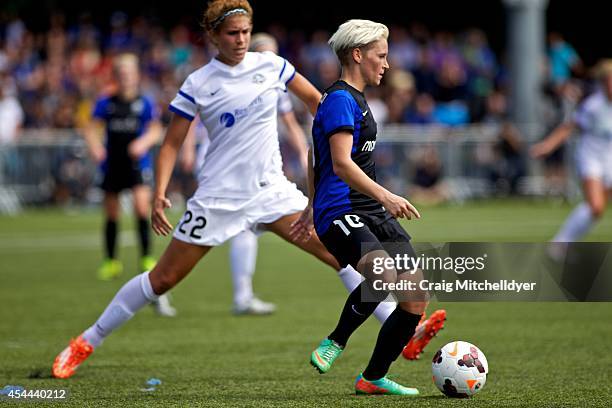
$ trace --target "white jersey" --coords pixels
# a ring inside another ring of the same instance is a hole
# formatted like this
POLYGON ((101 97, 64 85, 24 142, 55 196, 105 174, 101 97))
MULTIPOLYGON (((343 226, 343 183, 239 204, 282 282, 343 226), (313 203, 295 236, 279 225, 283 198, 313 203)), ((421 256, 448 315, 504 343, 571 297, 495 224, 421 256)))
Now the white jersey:
POLYGON ((574 120, 582 131, 582 137, 612 140, 612 103, 601 90, 586 98, 579 108, 574 116, 574 120))
POLYGON ((282 168, 277 129, 277 109, 280 92, 286 91, 288 82, 295 76, 295 68, 287 61, 271 52, 257 53, 249 52, 239 65, 229 66, 215 59, 191 74, 185 81, 170 106, 170 110, 190 120, 198 115, 206 130, 210 143, 198 175, 199 186, 195 197, 216 197, 246 199, 253 196, 271 184, 286 180, 282 168))
MULTIPOLYGON (((195 140, 197 148, 197 152, 194 166, 194 172, 198 174, 204 163, 210 142, 206 129, 200 120, 196 118, 197 123, 195 126, 195 140)), ((293 111, 293 105, 289 93, 280 90, 277 109, 279 114, 285 114, 293 111)), ((281 122, 277 125, 281 126, 281 122)))
POLYGON ((612 187, 612 103, 602 91, 598 91, 584 101, 574 116, 574 120, 582 132, 576 147, 576 159, 579 173, 582 178, 590 178, 602 180, 606 187, 612 187))

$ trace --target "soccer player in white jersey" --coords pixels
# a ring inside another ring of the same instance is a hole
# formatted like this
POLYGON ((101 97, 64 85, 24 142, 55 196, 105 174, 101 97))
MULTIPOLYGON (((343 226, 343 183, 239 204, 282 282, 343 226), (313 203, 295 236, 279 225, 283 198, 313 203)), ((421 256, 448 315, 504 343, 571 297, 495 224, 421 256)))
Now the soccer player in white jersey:
MULTIPOLYGON (((196 114, 207 128, 210 144, 198 176, 198 190, 188 202, 186 211, 173 234, 173 238, 154 268, 132 279, 121 288, 96 322, 70 343, 55 359, 52 372, 55 377, 67 379, 107 336, 146 305, 168 291, 184 278, 209 250, 247 229, 256 231, 269 230, 317 257, 335 269, 340 270, 338 262, 325 248, 317 237, 309 232, 292 235, 292 227, 309 201, 283 174, 277 134, 277 105, 279 92, 289 89, 315 113, 321 95, 288 61, 271 53, 248 53, 252 23, 252 10, 247 0, 212 0, 204 14, 204 25, 212 41, 218 49, 218 56, 187 78, 169 108, 174 112, 157 160, 156 183, 152 214, 152 228, 156 234, 167 236, 174 229, 163 212, 172 205, 166 196, 166 190, 180 148, 196 114)), ((350 291, 360 283, 360 275, 349 266, 338 273, 350 291)), ((385 319, 393 309, 384 311, 385 319)))
MULTIPOLYGON (((233 292, 233 313, 237 315, 264 315, 273 313, 276 309, 276 305, 261 300, 253 293, 253 276, 255 271, 258 247, 258 236, 250 230, 245 230, 230 240, 229 253, 233 292)), ((280 91, 277 109, 283 136, 299 158, 302 174, 306 175, 307 157, 307 146, 305 142, 305 136, 294 114, 291 99, 288 92, 280 91)), ((181 158, 185 167, 192 168, 197 172, 204 164, 204 159, 210 143, 205 126, 196 117, 190 129, 181 158)), ((272 52, 278 55, 278 45, 274 37, 265 33, 252 34, 251 43, 249 50, 255 52, 272 52)))
MULTIPOLYGON (((577 130, 580 134, 576 151, 576 162, 585 200, 574 209, 552 241, 556 243, 565 243, 578 241, 588 232, 597 220, 601 218, 605 210, 607 198, 612 192, 612 60, 604 60, 599 63, 596 70, 600 83, 600 88, 584 100, 571 119, 561 124, 546 138, 532 147, 530 152, 533 157, 538 158, 548 155, 564 142, 577 130)), ((563 246, 551 246, 551 255, 560 258, 563 254, 563 246)))

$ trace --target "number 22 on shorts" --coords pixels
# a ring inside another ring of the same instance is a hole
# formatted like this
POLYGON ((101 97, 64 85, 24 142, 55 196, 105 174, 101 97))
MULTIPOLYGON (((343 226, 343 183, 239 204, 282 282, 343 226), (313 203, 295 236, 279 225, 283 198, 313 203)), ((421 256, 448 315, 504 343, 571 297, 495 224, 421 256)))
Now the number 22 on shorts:
POLYGON ((187 210, 184 215, 181 222, 178 227, 178 231, 185 235, 188 235, 193 238, 197 239, 201 239, 202 237, 199 233, 206 225, 206 221, 205 217, 201 216, 194 217, 193 212, 187 210), (189 235, 188 232, 189 227, 190 228, 189 235))

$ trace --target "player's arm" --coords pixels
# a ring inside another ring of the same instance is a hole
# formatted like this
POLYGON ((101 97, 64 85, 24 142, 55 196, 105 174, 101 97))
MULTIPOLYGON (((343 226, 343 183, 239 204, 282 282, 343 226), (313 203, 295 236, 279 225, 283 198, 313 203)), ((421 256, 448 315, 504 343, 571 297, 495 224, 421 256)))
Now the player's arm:
POLYGON ((105 126, 103 121, 99 118, 93 117, 86 123, 81 132, 80 132, 86 143, 90 154, 96 163, 101 163, 106 157, 106 150, 102 142, 102 136, 105 126))
POLYGON ((351 159, 351 152, 353 144, 353 135, 349 132, 345 131, 341 131, 330 136, 329 141, 334 173, 352 188, 372 198, 381 203, 392 216, 401 218, 406 217, 410 220, 413 215, 417 218, 421 218, 417 209, 405 199, 390 192, 367 176, 355 162, 351 159))
POLYGON ((530 155, 535 158, 538 158, 546 156, 550 154, 568 139, 574 132, 577 126, 574 121, 569 121, 563 123, 556 128, 542 141, 533 145, 530 149, 530 155))
POLYGON ((307 153, 307 182, 308 204, 298 219, 292 223, 290 230, 290 236, 295 240, 307 241, 312 235, 312 231, 314 226, 313 217, 313 205, 315 189, 314 184, 313 150, 311 146, 307 153))
POLYGON ((153 231, 159 235, 167 235, 172 231, 173 227, 170 223, 165 215, 164 210, 171 207, 171 203, 166 196, 166 192, 176 161, 178 153, 188 132, 191 122, 187 119, 179 115, 174 114, 167 129, 166 134, 161 146, 156 162, 155 186, 153 206, 151 218, 153 231))
POLYGON ((196 157, 196 134, 195 134, 199 119, 196 117, 192 122, 184 141, 179 155, 179 163, 183 171, 190 174, 193 170, 196 157))
POLYGON ((147 122, 144 133, 129 144, 128 151, 131 157, 136 160, 139 159, 147 153, 151 147, 158 143, 162 135, 162 123, 157 119, 147 122))
POLYGON ((280 115, 280 117, 287 129, 287 141, 298 155, 302 169, 305 173, 307 170, 307 163, 308 159, 307 146, 305 140, 305 136, 303 131, 297 120, 293 111, 288 111, 280 115))
POLYGON ((287 85, 288 89, 298 97, 306 105, 313 116, 316 114, 317 107, 322 95, 307 79, 300 74, 296 72, 294 77, 287 85))

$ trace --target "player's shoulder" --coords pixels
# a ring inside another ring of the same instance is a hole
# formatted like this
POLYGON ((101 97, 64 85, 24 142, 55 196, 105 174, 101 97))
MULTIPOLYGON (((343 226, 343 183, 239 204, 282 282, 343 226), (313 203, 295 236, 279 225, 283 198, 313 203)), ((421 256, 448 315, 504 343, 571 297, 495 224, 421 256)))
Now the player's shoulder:
POLYGON ((338 105, 349 106, 357 107, 357 102, 354 97, 348 89, 344 87, 341 81, 338 81, 324 91, 323 95, 321 99, 321 106, 334 106, 338 105))
POLYGON ((189 74, 185 81, 195 85, 201 83, 205 81, 212 75, 213 75, 216 70, 213 64, 207 63, 189 74))
POLYGON ((606 98, 604 94, 600 89, 588 96, 583 100, 581 105, 583 109, 588 111, 595 110, 606 104, 606 98))
POLYGON ((95 102, 95 104, 99 106, 106 105, 116 100, 116 95, 114 94, 105 94, 98 96, 98 97, 95 102))

